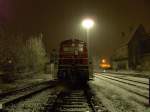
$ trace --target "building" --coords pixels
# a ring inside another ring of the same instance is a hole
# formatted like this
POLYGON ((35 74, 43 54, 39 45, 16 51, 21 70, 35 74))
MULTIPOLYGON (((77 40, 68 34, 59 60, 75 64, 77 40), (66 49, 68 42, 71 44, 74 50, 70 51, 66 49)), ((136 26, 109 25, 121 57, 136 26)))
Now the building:
POLYGON ((129 46, 126 45, 122 46, 114 52, 113 56, 111 58, 112 68, 116 70, 121 69, 129 69, 128 53, 128 47, 129 46))
POLYGON ((114 53, 111 58, 112 62, 112 65, 113 69, 121 69, 130 70, 128 69, 135 70, 150 70, 150 37, 148 33, 147 34, 143 26, 143 25, 140 25, 134 29, 130 36, 129 40, 121 47, 117 49, 114 53))

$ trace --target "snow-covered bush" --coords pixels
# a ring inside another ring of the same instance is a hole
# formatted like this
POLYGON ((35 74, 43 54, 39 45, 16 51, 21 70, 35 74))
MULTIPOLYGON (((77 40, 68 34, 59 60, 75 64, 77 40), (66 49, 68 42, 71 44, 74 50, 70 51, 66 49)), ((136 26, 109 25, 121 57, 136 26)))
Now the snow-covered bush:
POLYGON ((26 42, 24 46, 21 47, 17 53, 17 57, 15 58, 17 58, 16 67, 18 70, 25 71, 43 71, 46 63, 48 60, 47 56, 46 58, 46 53, 44 45, 42 39, 42 35, 38 36, 33 36, 29 38, 26 42))

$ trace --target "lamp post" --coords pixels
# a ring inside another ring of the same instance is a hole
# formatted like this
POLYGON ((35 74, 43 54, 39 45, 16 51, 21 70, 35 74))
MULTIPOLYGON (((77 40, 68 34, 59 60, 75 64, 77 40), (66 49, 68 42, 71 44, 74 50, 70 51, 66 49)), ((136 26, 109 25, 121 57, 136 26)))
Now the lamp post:
POLYGON ((86 30, 86 38, 87 42, 88 56, 88 60, 91 62, 89 63, 88 61, 89 70, 89 78, 92 79, 93 79, 92 71, 93 71, 92 61, 91 54, 90 45, 90 41, 88 40, 90 40, 89 36, 89 32, 90 30, 94 25, 94 21, 93 20, 88 18, 89 19, 84 19, 82 22, 83 29, 84 27, 86 30))
POLYGON ((94 21, 92 19, 86 18, 88 19, 84 19, 82 22, 83 29, 84 27, 86 30, 86 37, 87 43, 88 55, 88 59, 92 58, 91 57, 90 58, 91 54, 90 50, 91 52, 90 47, 90 43, 89 39, 90 41, 89 37, 89 33, 90 29, 94 26, 94 21))

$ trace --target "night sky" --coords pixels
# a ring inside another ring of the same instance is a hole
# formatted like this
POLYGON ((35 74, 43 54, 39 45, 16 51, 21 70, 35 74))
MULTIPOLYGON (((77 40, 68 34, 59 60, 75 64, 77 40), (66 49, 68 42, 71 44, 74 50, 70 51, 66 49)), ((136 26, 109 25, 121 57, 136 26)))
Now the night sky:
POLYGON ((150 33, 150 0, 0 0, 0 23, 5 24, 9 31, 14 32, 18 32, 22 33, 26 35, 37 34, 35 33, 43 32, 44 36, 44 41, 49 52, 52 48, 58 48, 59 43, 64 39, 75 38, 85 39, 86 34, 85 30, 81 26, 81 20, 87 17, 91 17, 95 22, 94 28, 90 30, 90 43, 93 47, 91 48, 95 55, 105 57, 109 57, 113 52, 117 48, 127 40, 128 40, 128 35, 132 28, 139 24, 143 24, 148 32, 150 33), (124 37, 121 36, 121 32, 126 32, 124 37))

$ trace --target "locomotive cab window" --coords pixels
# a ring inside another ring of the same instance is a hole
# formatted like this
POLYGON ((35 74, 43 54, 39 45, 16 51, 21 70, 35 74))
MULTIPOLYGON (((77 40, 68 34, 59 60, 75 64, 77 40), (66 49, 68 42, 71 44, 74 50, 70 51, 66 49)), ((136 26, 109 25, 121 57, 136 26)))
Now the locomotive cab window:
POLYGON ((70 47, 64 47, 63 50, 65 52, 72 52, 74 50, 70 47))

